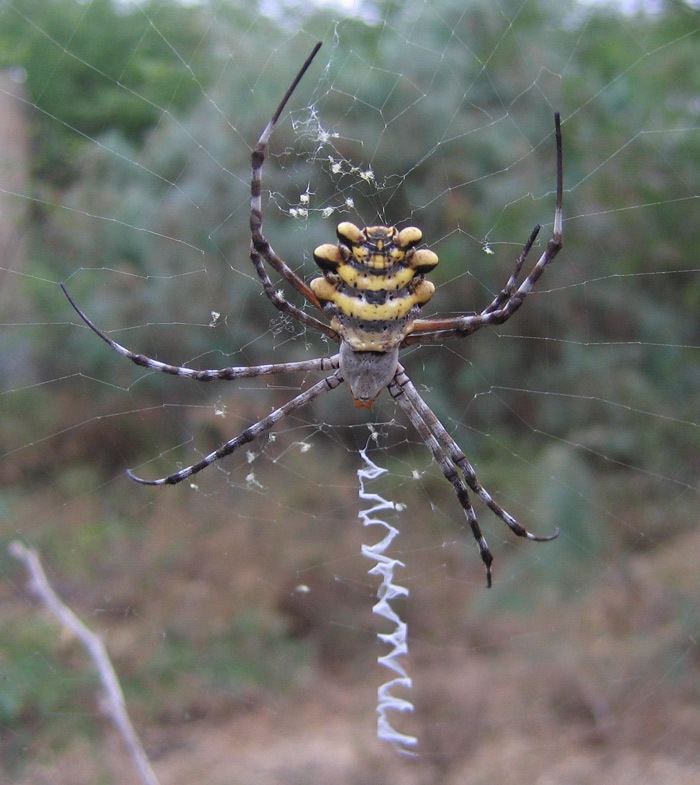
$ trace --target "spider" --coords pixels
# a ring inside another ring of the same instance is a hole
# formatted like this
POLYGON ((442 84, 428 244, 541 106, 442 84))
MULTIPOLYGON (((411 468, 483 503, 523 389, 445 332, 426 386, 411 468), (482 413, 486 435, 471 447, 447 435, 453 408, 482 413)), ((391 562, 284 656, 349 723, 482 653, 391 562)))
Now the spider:
POLYGON ((356 406, 369 408, 385 387, 404 412, 455 491, 486 568, 487 586, 491 587, 493 558, 470 500, 469 489, 517 536, 539 542, 556 539, 559 529, 549 536, 533 535, 496 502, 480 482, 469 460, 417 391, 399 361, 399 349, 428 340, 467 336, 488 325, 502 324, 518 310, 546 268, 562 247, 562 207, 563 179, 562 146, 559 113, 555 114, 556 170, 556 202, 552 237, 528 275, 518 284, 519 274, 541 228, 536 225, 516 260, 512 274, 501 291, 480 313, 433 319, 418 319, 419 309, 431 299, 436 287, 423 277, 437 265, 439 259, 433 251, 418 247, 423 233, 416 227, 369 226, 362 229, 346 221, 337 225, 338 244, 324 244, 314 250, 314 258, 324 275, 306 284, 274 250, 262 232, 261 172, 270 137, 287 103, 320 48, 318 42, 302 65, 253 149, 250 209, 250 258, 267 297, 278 310, 339 343, 337 355, 297 362, 203 370, 174 366, 131 351, 103 333, 78 306, 62 283, 63 293, 85 324, 115 351, 142 367, 199 381, 228 380, 279 373, 321 371, 331 373, 194 464, 160 479, 144 479, 127 470, 130 479, 145 485, 177 484, 265 433, 286 416, 347 381, 356 406), (266 263, 330 321, 323 321, 293 304, 271 283, 266 263))

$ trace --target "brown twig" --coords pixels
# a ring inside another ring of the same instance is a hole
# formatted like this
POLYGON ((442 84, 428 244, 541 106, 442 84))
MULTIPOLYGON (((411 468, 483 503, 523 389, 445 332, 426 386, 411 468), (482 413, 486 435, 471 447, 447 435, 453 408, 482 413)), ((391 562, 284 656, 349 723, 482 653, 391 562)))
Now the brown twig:
POLYGON ((8 547, 8 552, 24 564, 30 579, 27 588, 28 592, 36 597, 64 628, 70 631, 81 643, 91 658, 98 673, 104 692, 105 699, 103 709, 122 738, 128 753, 143 783, 147 785, 160 785, 127 712, 124 695, 111 661, 101 638, 87 627, 68 606, 63 603, 51 586, 45 573, 37 552, 18 541, 12 541, 8 547))

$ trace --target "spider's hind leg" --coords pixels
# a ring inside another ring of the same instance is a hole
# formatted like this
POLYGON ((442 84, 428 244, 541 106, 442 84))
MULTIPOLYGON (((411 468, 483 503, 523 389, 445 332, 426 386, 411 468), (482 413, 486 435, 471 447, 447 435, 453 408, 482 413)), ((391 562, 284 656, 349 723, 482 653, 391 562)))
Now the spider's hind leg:
POLYGON ((432 454, 434 459, 441 469, 445 477, 453 486, 479 550, 480 555, 486 569, 488 589, 492 586, 492 568, 493 558, 486 540, 481 531, 474 508, 471 504, 467 488, 454 463, 451 459, 407 396, 405 390, 405 384, 410 382, 401 368, 392 382, 388 386, 389 393, 400 405, 432 454))
POLYGON ((530 532, 524 527, 509 513, 496 503, 492 496, 481 484, 478 479, 474 468, 457 444, 419 394, 406 375, 407 383, 403 386, 406 395, 440 445, 448 454, 450 459, 462 472, 467 484, 498 517, 518 536, 537 542, 544 542, 556 539, 560 532, 559 527, 550 535, 536 535, 530 532))
POLYGON ((133 480, 144 485, 169 485, 176 484, 201 471, 216 461, 231 454, 244 445, 270 430, 274 425, 294 411, 306 405, 322 394, 336 388, 344 381, 340 371, 335 373, 318 382, 243 431, 198 462, 165 477, 150 480, 139 477, 131 469, 127 470, 128 476, 133 480))
POLYGON ((401 366, 389 388, 390 393, 399 403, 431 452, 446 478, 451 482, 456 491, 478 544, 482 558, 487 567, 487 578, 490 586, 492 556, 476 522, 476 517, 466 494, 465 482, 482 500, 516 535, 535 542, 551 541, 559 536, 559 527, 549 536, 535 535, 522 526, 513 516, 496 503, 492 496, 480 483, 473 467, 464 454, 436 416, 420 396, 401 366), (460 470, 464 479, 458 475, 460 470))

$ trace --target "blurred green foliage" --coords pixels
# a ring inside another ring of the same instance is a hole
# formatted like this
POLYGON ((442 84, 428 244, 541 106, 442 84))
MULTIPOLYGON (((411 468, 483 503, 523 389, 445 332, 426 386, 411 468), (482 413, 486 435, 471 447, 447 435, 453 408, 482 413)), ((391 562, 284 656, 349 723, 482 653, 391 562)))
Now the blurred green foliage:
POLYGON ((27 98, 37 107, 33 166, 36 177, 63 186, 77 175, 75 165, 87 143, 114 130, 136 145, 142 143, 147 132, 163 118, 163 113, 181 114, 199 98, 211 75, 212 58, 206 50, 200 53, 199 45, 205 33, 204 18, 197 8, 151 0, 140 4, 126 4, 110 0, 93 0, 89 4, 78 0, 24 0, 0 3, 0 67, 21 68, 26 74, 27 98), (196 81, 190 74, 196 70, 196 81))
POLYGON ((89 733, 92 727, 91 716, 98 679, 68 665, 55 625, 23 620, 4 621, 0 628, 0 727, 13 729, 13 734, 3 734, 3 763, 10 769, 24 754, 39 727, 44 732, 50 727, 51 743, 61 746, 76 735, 89 733), (60 723, 52 722, 58 716, 62 717, 60 723))
POLYGON ((272 616, 267 617, 253 609, 240 612, 231 622, 228 628, 204 641, 196 641, 174 630, 164 632, 160 647, 149 660, 140 676, 130 688, 135 696, 145 697, 148 703, 159 703, 154 697, 166 698, 158 693, 172 692, 178 694, 184 674, 197 681, 197 693, 202 701, 222 693, 230 699, 244 698, 246 694, 264 688, 280 691, 291 688, 301 667, 308 664, 310 655, 309 647, 304 642, 291 639, 285 626, 279 618, 272 616))
MULTIPOLYGON (((365 219, 419 222, 442 259, 434 277, 439 285, 467 272, 458 285, 441 286, 430 307, 448 314, 476 307, 504 281, 518 246, 536 220, 547 221, 552 203, 522 199, 504 209, 514 195, 551 192, 554 177, 552 144, 532 145, 548 136, 552 108, 529 88, 544 66, 565 74, 560 86, 546 84, 563 115, 567 187, 565 251, 545 283, 557 291, 535 299, 508 327, 508 334, 555 336, 545 347, 541 340, 506 341, 483 334, 468 343, 470 362, 454 366, 450 353, 435 352, 430 359, 431 396, 441 414, 454 413, 452 383, 466 400, 487 381, 535 389, 572 390, 591 396, 576 406, 578 423, 615 416, 586 383, 613 361, 619 367, 604 396, 646 410, 690 419, 693 401, 673 393, 698 384, 697 366, 682 347, 697 341, 697 320, 679 320, 679 309, 691 313, 700 303, 698 275, 653 275, 595 288, 593 297, 577 281, 694 267, 691 249, 700 245, 700 223, 688 224, 674 199, 686 195, 700 176, 699 135, 682 131, 695 122, 699 49, 695 15, 679 4, 669 4, 662 14, 629 16, 603 6, 583 13, 574 3, 529 3, 517 21, 517 40, 503 34, 501 13, 490 3, 454 4, 447 0, 440 16, 443 23, 421 31, 426 50, 409 71, 400 57, 406 41, 355 19, 343 22, 327 47, 330 60, 315 102, 324 128, 341 135, 334 143, 338 154, 361 163, 356 139, 371 151, 378 181, 402 174, 398 189, 378 191, 360 182, 353 191, 357 213, 365 219), (489 68, 499 79, 496 89, 458 47, 439 58, 441 43, 453 23, 459 31, 480 30, 478 58, 494 52, 489 68), (435 118, 450 118, 440 144, 424 165, 415 166, 434 140, 435 118), (412 93, 422 99, 401 122, 385 123, 408 104, 412 93), (496 255, 485 256, 478 241, 489 232, 496 255), (502 176, 483 177, 522 157, 525 161, 502 176), (450 66, 452 78, 431 82, 437 66, 444 74, 450 66), (609 341, 630 341, 630 348, 605 349, 609 341), (392 87, 399 63, 408 76, 392 87), (368 82, 365 67, 351 67, 366 60, 374 65, 368 82), (484 116, 513 118, 484 125, 484 116), (658 48, 666 48, 661 58, 647 56, 658 48), (348 95, 363 97, 348 109, 348 95)), ((52 114, 70 109, 63 119, 101 141, 98 146, 39 113, 42 140, 55 135, 68 185, 55 200, 71 211, 38 206, 33 231, 35 265, 48 277, 63 277, 84 266, 166 277, 206 266, 206 275, 190 276, 185 300, 178 280, 145 286, 132 279, 81 276, 70 283, 80 302, 108 328, 149 322, 187 325, 129 333, 140 349, 172 358, 198 356, 218 362, 269 329, 275 315, 248 274, 246 198, 250 146, 289 77, 289 60, 307 51, 312 35, 296 36, 282 56, 266 61, 262 72, 255 54, 275 25, 269 18, 241 36, 240 19, 212 5, 117 7, 104 0, 87 6, 63 0, 37 5, 39 33, 12 4, 4 8, 13 43, 2 55, 26 66, 32 99, 52 114), (205 329, 211 310, 229 318, 229 328, 205 329), (79 85, 87 79, 102 83, 97 103, 79 85), (88 25, 79 14, 104 14, 108 21, 88 25), (46 34, 62 42, 77 59, 46 43, 46 34), (148 24, 151 15, 179 57, 148 24), (157 78, 147 63, 161 62, 166 75, 157 78), (185 242, 206 251, 204 262, 185 242), (225 74, 207 89, 212 73, 225 74), (100 30, 110 44, 93 40, 100 30), (110 76, 105 80, 82 59, 110 76)), ((332 222, 314 214, 302 228, 274 203, 294 202, 312 181, 319 206, 337 197, 339 182, 323 175, 323 155, 306 159, 317 143, 300 144, 285 122, 276 133, 264 184, 276 194, 266 213, 268 232, 281 252, 310 277, 309 250, 333 235, 332 222)), ((114 366, 114 357, 83 331, 58 330, 30 347, 35 361, 56 375, 73 370, 76 352, 95 373, 114 366)), ((565 433, 572 417, 568 400, 511 394, 516 415, 523 404, 554 433, 565 433)), ((612 448, 621 461, 647 452, 666 431, 660 420, 651 428, 635 428, 612 448)), ((39 312, 65 317, 66 306, 54 292, 30 281, 25 284, 39 312)), ((401 29, 414 6, 380 6, 379 15, 401 29)), ((305 29, 324 33, 330 12, 308 8, 305 29)), ((299 108, 314 88, 314 71, 295 99, 299 108)), ((161 380, 150 380, 141 389, 160 398, 161 380)), ((48 172, 40 165, 36 190, 41 191, 48 172)), ((628 414, 620 412, 619 427, 629 428, 628 414)), ((597 449, 597 433, 582 434, 597 449)))

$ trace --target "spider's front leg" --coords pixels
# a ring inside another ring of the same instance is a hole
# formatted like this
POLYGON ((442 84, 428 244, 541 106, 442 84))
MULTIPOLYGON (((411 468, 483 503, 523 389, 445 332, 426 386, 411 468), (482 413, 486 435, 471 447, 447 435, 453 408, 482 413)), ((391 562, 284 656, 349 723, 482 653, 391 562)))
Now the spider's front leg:
POLYGON ((286 263, 274 250, 264 235, 262 229, 263 222, 262 203, 262 169, 271 135, 289 99, 321 47, 320 41, 315 46, 292 82, 262 133, 252 152, 251 159, 252 174, 251 178, 250 223, 251 238, 250 257, 266 295, 277 309, 309 327, 316 329, 334 340, 339 340, 336 331, 326 324, 287 301, 283 294, 274 287, 264 266, 264 262, 268 263, 308 301, 321 311, 322 307, 313 291, 286 263))
POLYGON ((494 299, 482 312, 485 314, 497 310, 507 301, 511 298, 516 289, 518 279, 523 265, 539 233, 541 227, 538 223, 533 229, 530 236, 524 246, 516 261, 513 272, 504 287, 494 299))
POLYGON ((556 164, 556 201, 552 235, 543 253, 526 278, 516 287, 518 275, 540 229, 539 224, 535 227, 517 260, 514 271, 506 285, 491 303, 478 314, 473 314, 448 318, 415 320, 412 331, 403 342, 404 346, 430 340, 452 337, 464 337, 487 325, 503 324, 520 308, 525 299, 532 291, 547 265, 556 257, 563 245, 563 161, 560 115, 556 112, 555 119, 556 164))

